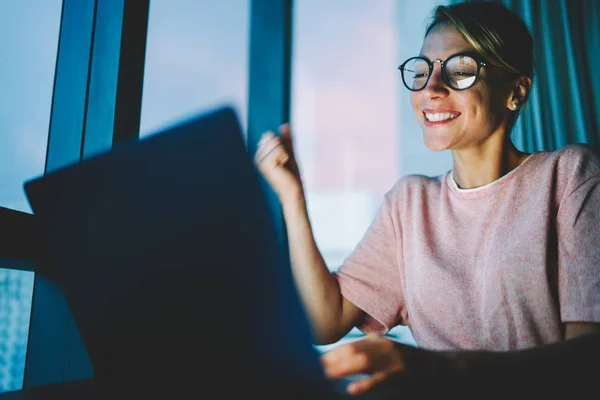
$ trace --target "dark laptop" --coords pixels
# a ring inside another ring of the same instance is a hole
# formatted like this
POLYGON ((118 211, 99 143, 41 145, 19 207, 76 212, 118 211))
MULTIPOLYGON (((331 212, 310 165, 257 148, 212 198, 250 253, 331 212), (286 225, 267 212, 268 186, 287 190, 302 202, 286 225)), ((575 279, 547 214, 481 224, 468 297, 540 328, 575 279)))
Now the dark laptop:
POLYGON ((138 141, 115 146, 112 150, 24 183, 26 194, 40 225, 48 268, 55 276, 64 293, 95 371, 95 380, 104 392, 113 395, 146 391, 150 394, 196 391, 216 394, 214 398, 230 398, 240 394, 279 395, 283 398, 328 398, 333 389, 323 374, 316 349, 311 344, 309 327, 296 292, 289 265, 277 239, 258 173, 246 149, 237 115, 231 107, 224 107, 205 113, 138 141))
MULTIPOLYGON (((233 108, 226 106, 203 113, 138 141, 115 146, 112 150, 26 182, 25 191, 40 228, 47 271, 54 277, 63 291, 94 369, 95 394, 103 398, 174 398, 178 396, 227 399, 260 398, 297 399, 337 399, 351 378, 333 382, 325 378, 316 348, 312 345, 310 327, 298 296, 288 260, 277 237, 259 174, 245 147, 239 120, 233 108)), ((390 386, 359 398, 395 398, 399 392, 390 386)))

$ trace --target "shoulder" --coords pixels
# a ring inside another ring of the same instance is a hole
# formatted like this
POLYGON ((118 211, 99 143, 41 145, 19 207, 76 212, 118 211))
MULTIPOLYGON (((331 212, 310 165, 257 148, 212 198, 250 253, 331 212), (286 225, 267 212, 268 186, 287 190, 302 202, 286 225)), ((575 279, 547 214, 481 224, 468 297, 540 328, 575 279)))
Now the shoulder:
POLYGON ((570 144, 556 150, 550 151, 542 151, 535 154, 537 161, 535 161, 536 166, 534 174, 529 174, 530 180, 536 184, 544 185, 554 193, 554 197, 557 204, 561 204, 580 188, 593 186, 600 182, 600 153, 599 149, 587 144, 570 144))
POLYGON ((570 144, 556 150, 547 153, 546 158, 542 164, 554 170, 559 184, 566 188, 569 187, 573 188, 590 179, 600 176, 600 149, 587 144, 579 143, 581 144, 570 144))
POLYGON ((385 195, 386 201, 393 205, 403 204, 404 205, 408 205, 413 201, 427 197, 439 192, 441 189, 442 183, 448 173, 438 176, 412 175, 407 175, 398 180, 385 195))
POLYGON ((594 147, 588 144, 581 143, 577 144, 570 144, 548 153, 548 162, 555 164, 558 169, 565 172, 573 172, 577 170, 594 175, 600 173, 600 148, 594 147))

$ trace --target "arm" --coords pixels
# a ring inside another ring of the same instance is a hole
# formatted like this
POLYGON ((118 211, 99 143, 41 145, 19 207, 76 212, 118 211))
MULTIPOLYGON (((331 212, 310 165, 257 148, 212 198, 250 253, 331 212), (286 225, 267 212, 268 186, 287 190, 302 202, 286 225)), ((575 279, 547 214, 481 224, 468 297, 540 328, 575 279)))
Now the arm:
POLYGON ((283 212, 286 223, 292 270, 299 292, 312 323, 316 344, 327 344, 337 341, 350 331, 358 323, 364 312, 341 295, 339 284, 327 267, 317 247, 304 201, 291 203, 283 204, 283 212))
POLYGON ((287 230, 292 271, 301 299, 313 327, 313 337, 315 344, 323 344, 332 343, 340 339, 356 325, 364 312, 342 296, 338 282, 328 269, 316 244, 306 208, 306 202, 298 167, 294 156, 290 129, 288 125, 282 125, 279 137, 270 132, 264 134, 259 144, 255 159, 260 171, 277 194, 282 207, 287 230))
POLYGON ((479 393, 482 388, 487 395, 492 391, 496 394, 505 389, 508 394, 523 390, 538 394, 545 393, 554 394, 559 390, 574 391, 596 386, 599 373, 598 362, 600 356, 600 323, 566 323, 566 340, 561 342, 528 349, 505 352, 481 351, 460 351, 456 352, 434 351, 407 346, 376 335, 371 335, 362 340, 336 347, 321 357, 327 375, 333 380, 356 374, 369 374, 367 378, 351 383, 347 388, 351 394, 360 394, 385 382, 387 389, 394 388, 398 394, 413 391, 422 395, 430 391, 445 395, 458 392, 464 395, 479 393))
POLYGON ((567 323, 565 341, 521 350, 506 352, 486 352, 482 351, 446 353, 451 361, 449 374, 472 379, 479 377, 508 378, 534 378, 534 377, 563 380, 568 377, 575 377, 586 373, 593 364, 598 372, 597 365, 600 354, 600 323, 567 323))

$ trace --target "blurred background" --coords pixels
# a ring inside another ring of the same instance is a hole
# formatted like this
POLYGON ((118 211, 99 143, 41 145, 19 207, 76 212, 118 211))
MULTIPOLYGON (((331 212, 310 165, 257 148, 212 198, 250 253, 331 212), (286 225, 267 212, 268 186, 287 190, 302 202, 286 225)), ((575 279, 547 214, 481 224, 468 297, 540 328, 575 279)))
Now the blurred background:
MULTIPOLYGON (((291 120, 300 167, 307 190, 309 212, 318 244, 330 269, 337 268, 361 238, 387 190, 404 174, 439 175, 452 168, 450 153, 432 153, 423 146, 419 127, 414 119, 397 67, 404 59, 418 54, 427 20, 434 6, 447 2, 432 0, 296 0, 293 7, 291 120)), ((151 0, 150 7, 141 116, 140 138, 149 135, 163 127, 204 109, 224 103, 234 104, 243 120, 247 119, 250 12, 250 0, 151 0)), ((44 172, 62 6, 62 0, 0 0, 0 207, 31 213, 23 191, 23 182, 44 172)), ((33 290, 34 272, 11 269, 9 260, 0 256, 0 392, 22 388, 33 290)), ((415 344, 408 328, 398 326, 389 334, 401 342, 415 344)), ((545 143, 519 138, 521 146, 540 149, 563 143, 559 141, 545 143)), ((342 342, 361 337, 359 330, 353 330, 342 342)), ((523 2, 508 1, 509 5, 520 6, 523 2)), ((585 141, 587 137, 574 137, 572 141, 585 141)))

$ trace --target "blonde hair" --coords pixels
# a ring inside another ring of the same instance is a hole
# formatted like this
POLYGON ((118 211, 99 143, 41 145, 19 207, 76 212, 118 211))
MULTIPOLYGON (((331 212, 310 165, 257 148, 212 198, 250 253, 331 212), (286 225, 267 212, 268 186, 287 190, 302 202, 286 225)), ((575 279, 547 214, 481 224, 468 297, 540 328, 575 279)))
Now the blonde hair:
POLYGON ((533 79, 534 66, 533 39, 525 23, 518 15, 501 4, 493 2, 470 2, 436 7, 432 16, 433 20, 427 27, 425 35, 426 37, 436 25, 447 23, 454 25, 460 33, 476 51, 480 54, 491 64, 504 69, 515 75, 523 75, 533 79))

